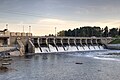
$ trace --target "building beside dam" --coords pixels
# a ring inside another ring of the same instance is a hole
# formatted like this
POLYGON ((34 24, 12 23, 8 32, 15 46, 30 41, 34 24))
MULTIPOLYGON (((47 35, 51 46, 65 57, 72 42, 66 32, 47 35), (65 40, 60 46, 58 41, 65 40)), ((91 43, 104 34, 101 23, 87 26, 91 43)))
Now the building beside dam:
POLYGON ((11 32, 7 29, 3 29, 5 30, 0 30, 0 46, 9 46, 13 45, 15 41, 14 38, 17 39, 15 38, 22 37, 31 37, 32 35, 32 33, 28 33, 20 32, 11 32))
POLYGON ((32 33, 24 33, 24 32, 10 32, 8 29, 0 30, 0 52, 3 52, 3 51, 8 51, 8 50, 15 49, 16 47, 19 48, 20 51, 20 50, 23 56, 24 50, 23 50, 24 49, 24 46, 22 47, 22 44, 24 45, 27 45, 25 44, 27 42, 26 40, 30 37, 32 36, 32 33), (20 43, 18 43, 19 41, 17 39, 21 39, 24 42, 24 44, 23 43, 21 44, 20 43), (21 49, 22 49, 22 52, 21 49), (22 47, 22 48, 21 47, 22 47))
POLYGON ((9 30, 5 29, 0 31, 0 46, 3 47, 15 47, 20 50, 20 55, 24 55, 26 53, 35 53, 35 49, 38 48, 40 53, 52 52, 69 51, 72 49, 74 49, 74 51, 79 51, 83 50, 81 49, 86 50, 86 46, 88 49, 95 50, 99 48, 100 50, 100 46, 106 44, 107 44, 116 38, 106 37, 56 37, 52 36, 54 37, 46 36, 33 36, 32 33, 16 32, 10 32, 9 30))

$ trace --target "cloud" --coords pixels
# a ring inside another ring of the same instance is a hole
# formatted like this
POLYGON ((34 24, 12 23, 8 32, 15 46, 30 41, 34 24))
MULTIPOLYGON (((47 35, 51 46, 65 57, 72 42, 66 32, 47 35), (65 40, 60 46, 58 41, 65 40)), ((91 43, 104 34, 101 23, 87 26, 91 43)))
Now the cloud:
POLYGON ((47 18, 44 19, 42 19, 38 20, 37 24, 41 26, 46 26, 46 28, 49 28, 50 26, 53 27, 60 27, 58 28, 63 29, 67 28, 65 29, 74 27, 79 24, 78 23, 77 21, 71 21, 59 19, 47 18))
POLYGON ((38 24, 42 24, 51 25, 55 24, 53 25, 58 24, 64 24, 66 22, 63 20, 50 18, 46 18, 44 19, 40 19, 38 22, 38 24))
POLYGON ((106 26, 108 26, 110 28, 114 27, 118 27, 119 25, 120 20, 112 19, 108 20, 110 19, 106 20, 108 19, 104 20, 94 21, 72 21, 68 20, 54 19, 46 18, 48 19, 42 19, 38 21, 40 22, 36 23, 41 26, 45 26, 47 28, 54 27, 52 28, 57 27, 59 31, 60 30, 65 30, 77 28, 84 26, 99 26, 103 28, 106 26))
MULTIPOLYGON (((60 19, 48 18, 41 18, 43 19, 38 19, 35 24, 28 23, 24 23, 21 21, 18 23, 8 23, 9 25, 8 27, 10 31, 21 32, 23 32, 23 25, 25 29, 24 28, 25 32, 29 32, 29 27, 27 26, 31 26, 32 30, 31 30, 33 33, 33 35, 37 35, 39 36, 43 35, 42 36, 50 34, 54 34, 55 32, 55 27, 57 27, 57 32, 62 31, 60 30, 65 30, 77 28, 85 26, 101 26, 99 27, 104 28, 106 26, 110 27, 108 28, 116 27, 116 28, 120 26, 119 23, 120 25, 120 20, 113 19, 109 20, 92 21, 76 21, 64 20, 60 19)), ((5 23, 0 23, 1 28, 2 30, 4 26, 5 29, 5 23)))
POLYGON ((89 5, 85 6, 79 7, 74 10, 74 14, 78 16, 77 17, 81 18, 82 20, 86 19, 87 20, 91 20, 89 19, 93 20, 106 19, 111 19, 109 18, 113 19, 112 18, 120 19, 118 17, 120 16, 119 13, 120 15, 120 10, 119 6, 105 5, 104 6, 98 5, 100 6, 96 5, 89 5))

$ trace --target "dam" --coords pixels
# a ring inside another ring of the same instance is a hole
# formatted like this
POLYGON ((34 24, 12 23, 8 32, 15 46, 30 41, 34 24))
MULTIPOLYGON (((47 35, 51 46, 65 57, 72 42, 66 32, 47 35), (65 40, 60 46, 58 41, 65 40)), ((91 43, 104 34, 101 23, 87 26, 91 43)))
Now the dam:
POLYGON ((17 32, 11 32, 6 29, 7 30, 0 31, 1 32, 0 39, 0 45, 4 47, 4 45, 6 50, 6 47, 11 47, 11 46, 15 48, 13 49, 17 48, 17 50, 19 50, 21 56, 26 54, 29 53, 43 53, 60 52, 65 52, 80 51, 84 51, 99 50, 103 50, 108 43, 115 39, 116 38, 106 37, 93 37, 95 36, 91 37, 67 37, 51 36, 32 36, 32 33, 27 33, 21 32, 23 33, 17 32))
POLYGON ((112 38, 100 37, 49 37, 41 36, 43 37, 37 36, 33 36, 31 41, 35 47, 35 51, 36 53, 40 53, 55 52, 64 52, 79 51, 83 51, 98 50, 103 50, 105 48, 105 44, 107 44, 113 40, 112 38))

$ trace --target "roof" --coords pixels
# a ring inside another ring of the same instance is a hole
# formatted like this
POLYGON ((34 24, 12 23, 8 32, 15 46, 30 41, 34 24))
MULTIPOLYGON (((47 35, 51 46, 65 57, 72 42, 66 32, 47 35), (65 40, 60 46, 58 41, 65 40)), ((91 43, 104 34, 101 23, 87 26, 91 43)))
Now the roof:
POLYGON ((0 32, 4 32, 9 30, 7 29, 3 29, 5 30, 0 30, 0 32))

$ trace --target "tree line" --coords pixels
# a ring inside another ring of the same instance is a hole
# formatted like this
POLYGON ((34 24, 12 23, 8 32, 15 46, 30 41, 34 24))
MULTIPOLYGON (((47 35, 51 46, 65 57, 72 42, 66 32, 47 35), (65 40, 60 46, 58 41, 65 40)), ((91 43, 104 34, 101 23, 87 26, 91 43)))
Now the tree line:
POLYGON ((63 30, 58 32, 57 35, 58 36, 71 37, 94 37, 92 36, 99 37, 113 37, 120 36, 120 29, 116 28, 114 28, 108 29, 108 26, 107 26, 104 28, 96 27, 95 25, 94 27, 88 26, 84 26, 86 27, 82 27, 71 30, 72 29, 67 30, 63 30))

